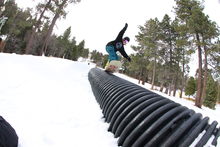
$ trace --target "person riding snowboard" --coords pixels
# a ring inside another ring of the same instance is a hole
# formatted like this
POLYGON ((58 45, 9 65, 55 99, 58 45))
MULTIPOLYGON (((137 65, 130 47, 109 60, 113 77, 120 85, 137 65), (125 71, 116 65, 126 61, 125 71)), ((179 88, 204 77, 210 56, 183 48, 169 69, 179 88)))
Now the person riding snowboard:
POLYGON ((108 61, 107 65, 108 67, 108 63, 109 63, 114 60, 120 62, 119 59, 118 55, 116 53, 117 51, 121 52, 119 53, 130 62, 131 60, 131 59, 127 54, 124 49, 124 45, 126 45, 130 40, 130 38, 128 37, 124 37, 123 39, 123 36, 128 26, 127 22, 124 27, 119 33, 115 40, 108 42, 106 46, 106 51, 107 51, 109 55, 108 57, 108 61))

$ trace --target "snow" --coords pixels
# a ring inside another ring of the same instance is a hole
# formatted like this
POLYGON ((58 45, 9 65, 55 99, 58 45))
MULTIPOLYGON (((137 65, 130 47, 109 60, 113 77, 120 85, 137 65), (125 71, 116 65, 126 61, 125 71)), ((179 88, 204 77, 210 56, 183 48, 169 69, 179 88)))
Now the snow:
MULTIPOLYGON (((107 131, 109 124, 104 122, 103 116, 100 108, 93 95, 88 79, 88 73, 91 68, 95 67, 95 65, 84 60, 84 62, 76 62, 68 60, 51 57, 40 57, 29 55, 21 55, 0 53, 0 115, 4 117, 13 127, 16 131, 19 137, 19 147, 62 147, 60 146, 77 147, 113 147, 117 146, 117 141, 112 133, 107 131)), ((170 97, 162 93, 159 93, 190 108, 203 114, 203 116, 209 116, 213 120, 220 122, 219 113, 220 115, 220 107, 218 104, 215 111, 207 108, 198 109, 193 103, 179 98, 170 97)), ((118 73, 116 75, 126 79, 137 84, 137 80, 118 73)), ((149 88, 148 83, 144 87, 149 88)))

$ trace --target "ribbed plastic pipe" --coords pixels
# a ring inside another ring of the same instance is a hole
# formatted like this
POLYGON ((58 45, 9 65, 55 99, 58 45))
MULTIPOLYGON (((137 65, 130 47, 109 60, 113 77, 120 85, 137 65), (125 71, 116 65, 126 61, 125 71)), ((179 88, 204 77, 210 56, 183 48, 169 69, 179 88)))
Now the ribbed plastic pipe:
POLYGON ((197 141, 195 147, 202 147, 212 138, 212 145, 217 147, 217 140, 220 134, 219 128, 216 127, 218 123, 214 121, 210 123, 208 117, 203 118, 201 113, 196 113, 192 110, 175 102, 144 88, 112 74, 110 74, 98 68, 94 68, 89 71, 88 78, 96 100, 100 106, 106 122, 110 123, 108 131, 111 131, 118 140, 118 146, 127 147, 154 147, 158 146, 167 147, 171 147, 175 146, 182 147, 189 147, 196 139, 197 141))

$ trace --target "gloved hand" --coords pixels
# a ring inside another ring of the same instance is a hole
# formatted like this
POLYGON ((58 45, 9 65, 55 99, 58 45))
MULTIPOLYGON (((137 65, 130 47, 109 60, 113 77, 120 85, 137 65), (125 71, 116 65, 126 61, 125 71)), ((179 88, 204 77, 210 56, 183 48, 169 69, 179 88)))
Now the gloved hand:
POLYGON ((126 59, 130 62, 131 62, 131 58, 129 57, 126 59))

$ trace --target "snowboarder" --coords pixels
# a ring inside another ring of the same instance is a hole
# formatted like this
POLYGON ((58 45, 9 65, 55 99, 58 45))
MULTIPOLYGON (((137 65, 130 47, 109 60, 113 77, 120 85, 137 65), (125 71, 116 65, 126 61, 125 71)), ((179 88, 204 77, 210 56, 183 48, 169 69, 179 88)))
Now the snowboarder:
POLYGON ((124 45, 126 45, 130 40, 130 38, 128 37, 124 37, 123 39, 123 36, 128 26, 127 22, 124 27, 119 33, 116 39, 107 43, 106 48, 106 50, 108 53, 109 54, 108 61, 105 68, 106 71, 110 71, 113 72, 117 70, 117 68, 121 68, 118 66, 121 66, 121 61, 120 63, 119 58, 117 54, 116 53, 117 51, 121 52, 119 53, 130 62, 131 60, 131 59, 127 54, 124 49, 124 45), (113 65, 110 64, 112 63, 113 65))

